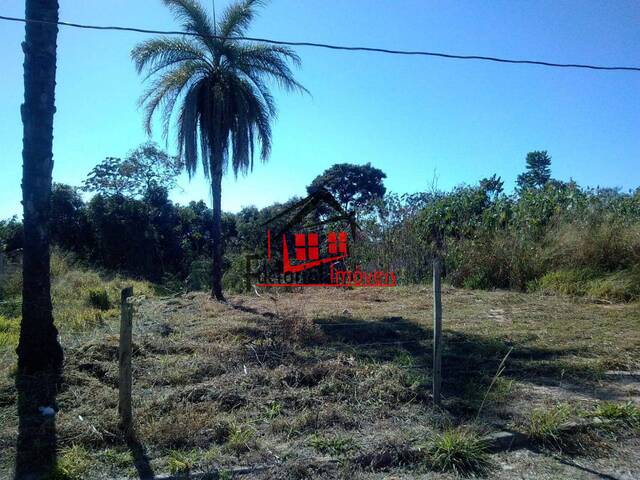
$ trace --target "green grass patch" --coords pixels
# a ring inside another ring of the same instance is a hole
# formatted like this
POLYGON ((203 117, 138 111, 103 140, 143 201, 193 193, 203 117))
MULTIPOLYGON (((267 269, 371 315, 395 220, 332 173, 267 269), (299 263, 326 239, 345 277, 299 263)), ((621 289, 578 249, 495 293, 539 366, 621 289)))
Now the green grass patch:
POLYGON ((223 448, 228 452, 238 455, 250 451, 256 446, 255 437, 255 432, 253 429, 243 426, 236 426, 229 436, 223 448))
POLYGON ((640 299, 640 269, 636 268, 609 273, 600 273, 591 269, 568 269, 551 272, 546 274, 538 280, 530 284, 530 289, 550 293, 578 296, 585 296, 617 302, 628 302, 640 299))
MULTIPOLYGON (((119 314, 119 302, 121 289, 127 286, 133 286, 135 295, 154 296, 154 287, 148 282, 134 280, 117 275, 105 275, 77 263, 71 255, 54 250, 51 257, 51 290, 55 323, 60 331, 78 331, 93 327, 102 323, 106 320, 117 318, 119 314)), ((4 279, 0 287, 0 348, 14 348, 18 342, 19 326, 20 322, 22 281, 19 271, 4 279)))
POLYGON ((0 314, 0 348, 5 347, 13 347, 17 346, 18 342, 20 326, 20 318, 8 318, 0 314))
POLYGON ((86 474, 93 464, 90 453, 82 446, 78 445, 74 445, 61 451, 57 462, 51 473, 46 480, 81 480, 85 478, 86 474))
POLYGON ((530 438, 536 442, 547 445, 559 446, 562 442, 561 433, 561 428, 569 419, 571 413, 567 404, 560 404, 549 408, 539 408, 532 410, 524 426, 524 433, 530 438))
POLYGON ((489 455, 486 443, 478 432, 464 428, 448 429, 441 434, 437 434, 427 446, 427 456, 432 468, 441 471, 451 471, 463 475, 483 472, 489 469, 490 465, 489 455))
POLYGON ((640 408, 630 402, 625 403, 603 402, 598 405, 592 415, 592 416, 624 423, 634 428, 640 428, 640 408))
POLYGON ((195 462, 194 455, 190 455, 191 452, 183 452, 174 450, 169 453, 167 461, 167 465, 169 469, 172 474, 180 474, 187 473, 192 469, 195 462))
POLYGON ((327 436, 313 433, 309 441, 309 445, 320 453, 336 456, 344 455, 357 448, 352 438, 337 435, 333 436, 327 436))

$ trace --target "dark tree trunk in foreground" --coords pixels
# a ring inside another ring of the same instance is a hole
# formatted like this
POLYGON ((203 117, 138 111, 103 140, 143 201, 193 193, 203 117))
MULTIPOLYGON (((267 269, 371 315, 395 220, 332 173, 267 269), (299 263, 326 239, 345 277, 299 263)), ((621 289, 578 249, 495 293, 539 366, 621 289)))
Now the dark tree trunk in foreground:
POLYGON ((212 284, 212 297, 220 301, 225 301, 222 290, 222 275, 223 271, 222 266, 223 258, 221 214, 221 202, 222 162, 215 162, 214 165, 217 165, 215 171, 211 172, 212 187, 213 227, 212 235, 213 239, 213 253, 212 284))
MULTIPOLYGON (((22 183, 24 218, 23 292, 22 315, 19 344, 17 350, 19 371, 30 373, 61 368, 64 355, 58 341, 53 319, 50 286, 49 224, 53 159, 52 152, 53 130, 53 119, 55 111, 55 90, 57 25, 34 23, 27 23, 23 50, 25 55, 24 66, 25 101, 21 108, 23 127, 23 179, 22 183)), ((58 22, 58 0, 26 0, 26 19, 58 22)))

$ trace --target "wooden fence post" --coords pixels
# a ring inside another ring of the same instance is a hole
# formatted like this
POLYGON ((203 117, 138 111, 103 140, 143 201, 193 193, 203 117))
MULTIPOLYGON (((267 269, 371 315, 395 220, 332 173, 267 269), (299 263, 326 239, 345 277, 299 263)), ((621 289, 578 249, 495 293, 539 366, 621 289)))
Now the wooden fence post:
POLYGON ((442 382, 441 375, 442 341, 441 342, 442 330, 442 317, 441 294, 441 261, 439 255, 435 254, 433 261, 433 398, 434 404, 439 406, 441 403, 441 384, 442 382))
POLYGON ((121 291, 121 316, 119 346, 119 398, 118 409, 120 420, 120 428, 128 437, 132 431, 132 375, 131 368, 132 346, 132 330, 133 306, 128 300, 133 294, 133 287, 127 287, 121 291))

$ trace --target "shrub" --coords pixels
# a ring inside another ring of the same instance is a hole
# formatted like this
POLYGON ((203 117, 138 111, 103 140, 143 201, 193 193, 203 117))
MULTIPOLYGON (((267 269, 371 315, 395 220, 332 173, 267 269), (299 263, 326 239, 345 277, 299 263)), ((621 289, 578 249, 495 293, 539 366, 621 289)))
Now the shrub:
POLYGON ((558 293, 566 295, 583 295, 587 294, 589 281, 595 277, 598 273, 588 269, 567 269, 547 273, 538 280, 530 285, 530 290, 537 290, 548 293, 558 293))
POLYGON ((612 273, 593 280, 589 283, 587 293, 588 296, 600 299, 605 299, 613 301, 633 301, 640 298, 640 268, 636 268, 612 273))
POLYGON ((208 290, 211 285, 211 260, 205 259, 200 259, 198 260, 194 260, 191 264, 189 274, 186 281, 188 291, 199 291, 208 290))
POLYGON ((106 311, 110 309, 111 305, 107 291, 103 289, 90 289, 88 293, 88 297, 89 305, 100 310, 106 311))
POLYGON ((557 293, 568 295, 588 296, 593 298, 614 301, 632 301, 640 298, 640 268, 635 268, 609 273, 602 273, 588 268, 576 269, 568 269, 551 272, 546 274, 541 278, 529 284, 529 289, 550 293, 557 293))
POLYGON ((230 255, 225 258, 225 261, 227 267, 222 280, 224 289, 237 293, 242 293, 245 289, 245 281, 246 261, 244 255, 230 255))

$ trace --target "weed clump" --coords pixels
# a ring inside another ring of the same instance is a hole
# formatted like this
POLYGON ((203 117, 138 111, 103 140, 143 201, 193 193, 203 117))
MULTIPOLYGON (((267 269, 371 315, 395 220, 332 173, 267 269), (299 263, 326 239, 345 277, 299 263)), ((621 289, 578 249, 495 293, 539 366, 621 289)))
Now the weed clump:
POLYGON ((524 433, 535 442, 550 446, 561 446, 563 442, 561 431, 563 425, 568 421, 570 414, 569 409, 567 405, 558 405, 551 408, 538 408, 533 410, 530 414, 524 426, 524 433))
POLYGON ((463 475, 474 473, 480 473, 486 471, 490 466, 487 444, 477 432, 463 428, 457 428, 448 430, 435 436, 431 443, 427 447, 427 458, 432 468, 441 471, 451 471, 463 475))
POLYGON ((0 347, 13 347, 17 345, 19 336, 20 322, 20 318, 8 318, 0 314, 0 347))
POLYGON ((597 406, 593 414, 593 416, 623 423, 636 429, 640 429, 640 408, 630 402, 625 403, 603 402, 597 406))
POLYGON ((256 447, 255 435, 255 431, 247 427, 241 426, 235 426, 224 447, 225 450, 236 455, 248 452, 256 447))
POLYGON ((88 451, 83 447, 79 445, 75 445, 63 450, 58 460, 51 473, 47 476, 47 480, 82 480, 92 465, 92 460, 88 451))
POLYGON ((329 437, 315 433, 311 437, 309 443, 310 446, 320 453, 338 456, 345 455, 356 448, 355 442, 350 438, 337 435, 329 437))

